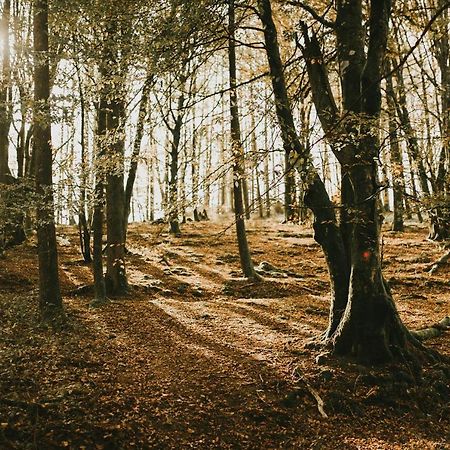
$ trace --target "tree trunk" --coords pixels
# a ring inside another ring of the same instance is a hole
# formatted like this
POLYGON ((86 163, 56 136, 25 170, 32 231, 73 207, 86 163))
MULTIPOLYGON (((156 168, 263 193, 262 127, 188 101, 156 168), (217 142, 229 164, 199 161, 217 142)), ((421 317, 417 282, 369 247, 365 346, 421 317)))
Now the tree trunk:
MULTIPOLYGON (((396 114, 394 99, 393 100, 394 92, 391 74, 386 79, 386 97, 388 110, 390 153, 391 173, 393 189, 393 205, 394 217, 392 226, 392 230, 401 232, 404 231, 403 210, 403 194, 404 190, 403 179, 403 167, 402 156, 398 140, 396 114)), ((387 62, 386 67, 386 73, 391 73, 391 65, 387 62)))
MULTIPOLYGON (((352 211, 351 267, 349 296, 346 309, 338 328, 330 340, 336 353, 355 356, 362 363, 379 363, 394 359, 400 360, 409 359, 416 361, 418 357, 423 355, 421 344, 409 333, 400 320, 391 295, 381 273, 379 208, 377 194, 379 187, 375 160, 379 147, 378 139, 371 130, 378 124, 381 106, 381 95, 380 82, 382 78, 382 63, 385 53, 390 13, 390 1, 371 2, 369 25, 369 41, 366 60, 360 77, 361 95, 361 109, 365 119, 360 125, 358 139, 358 150, 353 157, 348 173, 353 189, 355 202, 352 211)), ((357 25, 358 33, 354 29, 342 34, 340 38, 344 47, 350 48, 356 37, 363 30, 362 19, 357 25)), ((357 0, 343 3, 338 8, 338 15, 343 14, 341 18, 343 22, 347 21, 348 6, 361 12, 361 4, 357 0)))
POLYGON ((60 291, 56 237, 54 218, 54 206, 52 182, 52 157, 51 134, 51 121, 49 100, 50 92, 50 81, 48 51, 48 0, 36 0, 33 5, 34 65, 34 101, 33 118, 34 132, 33 139, 36 158, 36 187, 40 200, 37 210, 37 230, 39 273, 39 303, 42 320, 47 321, 62 316, 63 312, 62 298, 60 291))
POLYGON ((87 189, 88 165, 86 147, 86 133, 85 129, 86 121, 85 115, 86 111, 83 85, 80 72, 78 66, 76 66, 77 72, 79 92, 80 97, 81 129, 80 133, 81 155, 80 182, 80 191, 78 221, 80 244, 81 251, 83 259, 86 263, 92 262, 92 259, 90 245, 90 233, 86 213, 86 187, 87 189))
MULTIPOLYGON (((178 181, 179 159, 179 151, 181 136, 181 130, 183 122, 185 95, 182 91, 178 99, 177 114, 174 127, 170 129, 172 136, 172 140, 170 148, 170 168, 169 191, 169 230, 172 235, 179 236, 181 233, 178 214, 179 212, 178 197, 178 181)), ((180 81, 181 90, 183 88, 186 80, 183 77, 180 81)))
POLYGON ((138 167, 138 160, 140 152, 144 130, 145 119, 147 114, 150 86, 153 79, 153 75, 148 75, 144 83, 141 100, 140 99, 138 118, 136 132, 131 159, 130 168, 128 174, 125 190, 124 224, 125 235, 124 238, 124 242, 126 242, 126 237, 131 200, 138 167))
POLYGON ((272 16, 270 0, 259 0, 258 4, 264 28, 265 45, 269 64, 278 122, 285 151, 299 171, 303 182, 304 198, 305 205, 309 207, 314 214, 314 237, 324 251, 330 275, 332 301, 330 306, 329 325, 324 337, 330 337, 336 329, 346 306, 348 294, 348 270, 346 254, 344 244, 336 218, 334 207, 326 191, 324 184, 313 167, 309 162, 310 156, 302 145, 296 131, 287 91, 279 49, 276 28, 272 16))
POLYGON ((261 277, 255 272, 247 239, 245 225, 245 210, 242 180, 243 170, 242 172, 243 149, 241 139, 241 132, 240 127, 236 85, 237 81, 236 76, 236 70, 235 31, 236 27, 235 22, 235 11, 234 0, 229 0, 229 33, 228 50, 230 85, 230 104, 231 126, 231 143, 233 159, 233 190, 236 230, 241 266, 244 276, 256 280, 261 277))
POLYGON ((421 191, 423 195, 430 196, 430 191, 428 181, 428 177, 421 153, 417 137, 415 131, 412 127, 407 103, 406 98, 406 92, 402 70, 400 67, 394 74, 397 80, 397 92, 393 91, 393 97, 403 133, 406 139, 408 147, 408 151, 414 164, 417 168, 421 191))
POLYGON ((293 168, 289 159, 289 155, 286 151, 285 155, 284 178, 284 185, 285 189, 284 194, 284 199, 285 221, 288 222, 296 222, 296 210, 295 206, 296 200, 295 177, 294 168, 293 168))
MULTIPOLYGON (((440 97, 442 114, 441 115, 440 125, 442 140, 442 146, 439 158, 438 170, 435 181, 436 189, 435 193, 437 206, 432 209, 430 216, 432 228, 430 234, 430 238, 434 240, 444 240, 450 238, 450 138, 450 44, 448 14, 448 8, 443 11, 441 36, 438 43, 434 46, 437 59, 441 74, 441 93, 440 97)), ((445 6, 445 0, 439 0, 439 7, 445 6)))
POLYGON ((125 223, 124 160, 125 90, 123 84, 125 76, 119 60, 118 49, 115 41, 116 33, 116 24, 112 22, 106 22, 105 37, 103 44, 103 56, 100 68, 102 79, 101 103, 105 105, 106 111, 106 131, 103 144, 105 159, 102 163, 107 164, 106 183, 106 205, 107 241, 107 267, 105 281, 107 293, 111 295, 123 295, 127 290, 127 281, 125 265, 125 223))
POLYGON ((0 90, 0 183, 8 184, 12 182, 12 178, 9 166, 9 132, 12 120, 12 93, 11 78, 10 55, 9 25, 10 19, 10 0, 4 0, 3 11, 0 26, 0 35, 3 46, 2 51, 3 58, 2 67, 2 72, 0 90))
POLYGON ((269 173, 270 156, 271 154, 269 150, 268 139, 268 127, 267 112, 264 118, 264 138, 265 142, 264 155, 264 175, 265 197, 265 202, 266 216, 268 219, 271 215, 271 205, 270 192, 271 188, 270 183, 270 171, 269 173))
POLYGON ((108 115, 108 129, 109 139, 112 135, 113 142, 109 143, 106 149, 106 153, 109 159, 115 162, 114 166, 107 174, 106 198, 107 204, 106 214, 107 220, 107 269, 105 280, 107 292, 111 295, 123 295, 128 289, 125 265, 125 223, 124 219, 125 213, 124 172, 124 142, 122 136, 125 117, 125 108, 124 101, 118 97, 109 103, 110 112, 108 115))
POLYGON ((147 206, 148 210, 148 220, 152 223, 155 219, 154 215, 155 207, 155 194, 154 190, 155 176, 154 174, 155 170, 154 165, 155 157, 153 147, 153 136, 150 132, 149 142, 150 148, 150 152, 148 164, 148 202, 147 206))
POLYGON ((101 97, 97 119, 95 167, 95 186, 92 227, 93 237, 93 265, 94 287, 95 297, 93 303, 95 305, 99 305, 106 302, 106 287, 103 269, 103 253, 102 249, 103 239, 103 223, 105 199, 104 189, 105 175, 106 170, 104 162, 105 152, 105 141, 107 134, 107 102, 101 97))

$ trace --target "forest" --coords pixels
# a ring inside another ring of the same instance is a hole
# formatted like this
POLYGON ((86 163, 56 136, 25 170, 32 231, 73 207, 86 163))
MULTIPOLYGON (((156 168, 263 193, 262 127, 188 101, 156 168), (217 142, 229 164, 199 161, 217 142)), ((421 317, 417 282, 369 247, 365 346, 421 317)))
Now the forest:
POLYGON ((0 6, 0 449, 218 449, 447 449, 450 442, 450 0, 107 0, 2 0, 0 6))

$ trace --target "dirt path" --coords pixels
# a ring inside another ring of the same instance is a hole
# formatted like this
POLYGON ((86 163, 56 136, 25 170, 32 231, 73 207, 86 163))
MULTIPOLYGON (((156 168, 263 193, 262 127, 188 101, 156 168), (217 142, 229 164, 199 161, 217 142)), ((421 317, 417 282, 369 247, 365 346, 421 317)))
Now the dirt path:
MULTIPOLYGON (((179 448, 285 448, 444 449, 449 442, 449 389, 443 366, 428 367, 420 381, 411 383, 409 374, 398 368, 393 376, 379 369, 366 369, 345 361, 316 364, 317 351, 304 346, 307 339, 324 329, 327 319, 327 273, 320 252, 306 231, 296 232, 287 226, 254 224, 259 233, 250 231, 250 241, 257 263, 264 259, 281 268, 296 271, 302 278, 271 278, 257 286, 239 278, 231 233, 217 238, 219 225, 192 224, 182 239, 172 239, 149 226, 130 227, 128 272, 133 286, 127 299, 117 299, 103 309, 88 309, 89 295, 73 296, 69 292, 90 281, 90 269, 77 263, 76 235, 70 230, 63 230, 74 246, 61 248, 62 276, 70 327, 56 334, 36 326, 35 300, 26 286, 21 292, 17 284, 0 287, 0 311, 4 326, 0 334, 0 448, 78 449, 179 448), (311 388, 323 398, 328 419, 321 417, 311 388)), ((424 240, 420 229, 398 239, 390 236, 386 251, 386 272, 399 299, 399 308, 409 324, 422 326, 448 313, 447 270, 431 277, 420 270, 440 251, 424 240)), ((9 270, 9 279, 26 279, 29 287, 35 284, 36 274, 24 271, 35 259, 31 248, 24 247, 7 261, 0 261, 0 268, 9 270)), ((430 345, 450 355, 448 335, 434 340, 430 345)))

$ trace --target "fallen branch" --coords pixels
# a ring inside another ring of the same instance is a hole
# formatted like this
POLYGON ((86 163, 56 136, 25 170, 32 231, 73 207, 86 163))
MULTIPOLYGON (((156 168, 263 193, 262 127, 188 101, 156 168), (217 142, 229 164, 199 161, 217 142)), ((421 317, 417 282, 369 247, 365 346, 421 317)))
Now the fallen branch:
POLYGON ((295 367, 293 371, 293 376, 296 377, 296 381, 298 382, 300 380, 304 383, 307 389, 312 396, 313 396, 317 403, 317 407, 320 414, 323 418, 328 418, 328 416, 325 411, 324 408, 324 402, 317 391, 313 388, 305 377, 299 373, 298 367, 295 367))
POLYGON ((429 274, 434 274, 450 260, 450 249, 448 252, 443 255, 440 259, 428 266, 426 270, 427 270, 429 274))
POLYGON ((274 266, 266 261, 262 261, 259 265, 255 267, 255 271, 260 275, 270 277, 278 278, 285 277, 302 278, 300 275, 292 271, 282 269, 274 266))
POLYGON ((443 319, 430 327, 421 330, 411 331, 411 334, 417 339, 422 341, 433 338, 438 337, 450 329, 450 316, 448 316, 443 319))

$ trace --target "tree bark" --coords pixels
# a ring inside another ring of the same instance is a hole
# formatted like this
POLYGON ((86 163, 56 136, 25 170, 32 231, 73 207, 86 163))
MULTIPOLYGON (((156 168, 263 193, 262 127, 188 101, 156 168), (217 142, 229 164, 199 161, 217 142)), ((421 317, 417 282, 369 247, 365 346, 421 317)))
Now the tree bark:
POLYGON ((311 209, 314 215, 314 238, 321 246, 326 258, 330 275, 330 279, 332 299, 330 308, 329 325, 324 337, 330 337, 336 329, 346 306, 348 294, 348 270, 346 254, 344 244, 335 214, 334 207, 316 170, 310 163, 310 154, 302 145, 296 132, 290 102, 288 96, 281 58, 279 50, 276 28, 272 16, 270 0, 259 0, 258 5, 264 28, 265 45, 268 59, 278 122, 285 151, 299 171, 303 182, 304 198, 305 205, 311 209))
POLYGON ((107 267, 105 281, 107 293, 114 296, 126 293, 128 287, 127 282, 125 263, 125 226, 124 157, 125 91, 123 84, 125 76, 124 69, 121 65, 118 47, 116 42, 117 26, 111 21, 107 21, 104 32, 103 53, 100 68, 102 87, 100 103, 104 104, 106 111, 106 133, 104 137, 103 147, 105 159, 101 162, 107 164, 106 183, 106 205, 107 241, 107 267))
POLYGON ((153 79, 153 75, 147 75, 143 88, 140 102, 136 132, 131 159, 130 168, 128 174, 125 190, 124 226, 125 232, 124 240, 126 243, 126 235, 128 222, 128 218, 130 213, 130 207, 133 189, 136 177, 138 165, 138 160, 140 152, 144 130, 145 119, 147 115, 150 86, 153 79))
POLYGON ((42 319, 46 321, 59 317, 63 314, 63 308, 59 282, 57 245, 54 218, 54 207, 52 177, 51 117, 49 104, 50 88, 48 32, 48 0, 36 0, 33 5, 34 64, 34 88, 33 133, 34 151, 36 158, 36 187, 40 200, 36 215, 37 223, 38 256, 39 264, 39 303, 42 319))
POLYGON ((103 228, 105 197, 104 189, 105 177, 105 166, 104 162, 105 150, 105 141, 107 133, 107 102, 101 97, 97 117, 95 168, 95 184, 92 227, 93 237, 93 265, 94 287, 95 298, 92 304, 99 305, 106 302, 106 287, 103 266, 103 228))
POLYGON ((10 0, 5 0, 3 6, 3 11, 0 24, 0 35, 3 46, 2 53, 3 57, 0 90, 0 183, 9 184, 13 181, 9 167, 9 132, 12 120, 12 93, 11 78, 10 55, 9 23, 10 21, 10 0))
MULTIPOLYGON (((170 129, 172 135, 172 139, 170 147, 170 168, 169 191, 169 229, 170 233, 176 236, 180 236, 181 232, 179 223, 178 186, 179 158, 179 152, 184 113, 185 94, 182 91, 178 99, 177 110, 174 127, 170 129)), ((184 75, 180 81, 181 89, 184 89, 185 80, 184 75)))
POLYGON ((86 204, 87 198, 86 194, 88 171, 88 160, 86 148, 86 133, 85 129, 86 123, 86 109, 83 85, 81 74, 78 65, 76 67, 80 99, 80 114, 81 126, 80 135, 81 157, 80 180, 80 193, 78 211, 78 226, 79 230, 80 246, 83 259, 86 263, 92 262, 92 258, 90 244, 90 232, 87 219, 86 208, 86 204))
MULTIPOLYGON (((401 232, 404 231, 404 225, 403 214, 404 210, 403 205, 403 197, 404 187, 403 182, 404 178, 403 173, 403 165, 401 152, 398 140, 396 115, 393 84, 391 75, 388 75, 386 79, 386 96, 388 111, 390 153, 391 173, 393 189, 393 207, 394 217, 392 226, 392 230, 401 232)), ((386 65, 386 72, 391 73, 391 66, 388 61, 386 65)))
POLYGON ((238 244, 241 266, 244 276, 252 279, 257 280, 261 277, 255 271, 246 235, 245 220, 245 210, 242 178, 243 174, 242 167, 243 154, 237 97, 236 61, 235 38, 235 11, 234 0, 229 0, 229 11, 228 9, 229 29, 228 56, 229 62, 230 104, 231 126, 231 143, 233 159, 233 189, 235 220, 238 244))
POLYGON ((123 99, 119 97, 111 101, 108 106, 110 110, 108 116, 108 135, 112 136, 113 142, 109 143, 106 149, 106 153, 109 159, 116 162, 107 175, 106 197, 107 205, 106 213, 107 223, 107 269, 105 280, 107 292, 111 295, 123 295, 127 290, 128 286, 125 265, 125 220, 124 222, 125 208, 124 177, 124 146, 123 129, 125 118, 125 105, 123 99))

